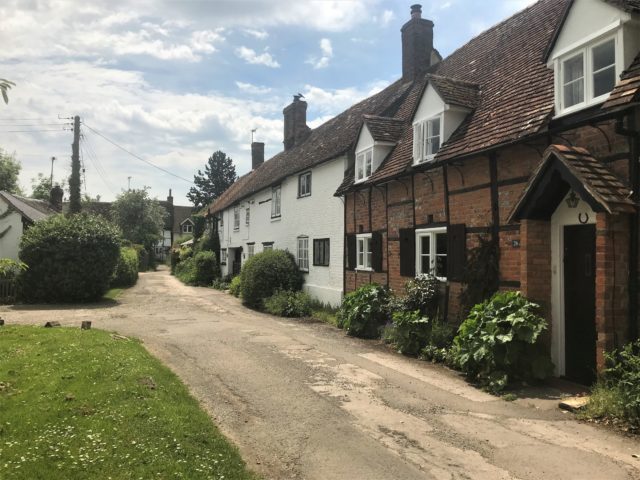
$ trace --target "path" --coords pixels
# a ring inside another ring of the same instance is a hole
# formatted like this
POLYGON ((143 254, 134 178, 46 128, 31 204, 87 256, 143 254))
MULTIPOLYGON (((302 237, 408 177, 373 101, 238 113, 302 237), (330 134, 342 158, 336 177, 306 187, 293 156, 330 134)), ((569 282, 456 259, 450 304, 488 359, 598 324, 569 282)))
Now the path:
POLYGON ((186 382, 226 435, 237 444, 250 467, 271 479, 471 479, 475 480, 520 479, 640 479, 640 460, 631 456, 640 453, 640 442, 606 430, 577 422, 552 406, 557 402, 535 399, 506 402, 470 387, 455 374, 443 368, 396 355, 376 343, 345 337, 343 332, 324 324, 283 320, 247 310, 233 297, 211 289, 186 287, 165 271, 142 274, 137 286, 123 294, 117 305, 86 308, 0 307, 0 315, 9 323, 40 323, 51 320, 78 326, 83 319, 93 320, 93 326, 141 338, 149 350, 163 360, 186 382))

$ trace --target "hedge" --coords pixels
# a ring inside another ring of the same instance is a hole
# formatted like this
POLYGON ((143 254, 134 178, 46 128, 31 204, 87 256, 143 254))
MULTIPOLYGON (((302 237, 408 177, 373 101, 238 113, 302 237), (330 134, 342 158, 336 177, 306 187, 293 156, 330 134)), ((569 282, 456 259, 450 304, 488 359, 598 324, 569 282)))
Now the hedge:
POLYGON ((122 247, 120 250, 120 254, 116 268, 113 281, 111 283, 112 286, 117 287, 129 287, 136 284, 138 277, 138 253, 134 247, 122 247))
POLYGON ((278 290, 300 291, 302 287, 304 279, 292 254, 282 250, 268 250, 257 254, 247 260, 241 271, 241 295, 244 303, 255 308, 262 308, 264 299, 272 296, 278 290))

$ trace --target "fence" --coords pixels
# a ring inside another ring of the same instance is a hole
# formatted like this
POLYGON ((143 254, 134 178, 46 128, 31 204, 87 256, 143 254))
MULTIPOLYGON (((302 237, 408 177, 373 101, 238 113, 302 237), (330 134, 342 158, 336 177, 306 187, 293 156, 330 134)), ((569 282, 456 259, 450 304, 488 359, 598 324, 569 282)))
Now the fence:
POLYGON ((15 279, 0 279, 0 303, 9 303, 14 302, 17 294, 17 283, 15 279))

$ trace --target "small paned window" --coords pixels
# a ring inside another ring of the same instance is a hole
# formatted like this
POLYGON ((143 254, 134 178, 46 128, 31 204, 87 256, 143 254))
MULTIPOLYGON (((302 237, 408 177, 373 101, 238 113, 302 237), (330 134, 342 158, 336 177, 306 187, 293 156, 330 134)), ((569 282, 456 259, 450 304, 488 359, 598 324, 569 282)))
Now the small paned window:
POLYGON ((361 181, 366 179, 371 176, 372 172, 373 154, 373 147, 361 152, 356 155, 356 181, 361 181))
POLYGON ((238 208, 237 208, 235 209, 234 210, 234 230, 239 230, 240 226, 240 212, 238 208))
POLYGON ((277 186, 272 189, 271 215, 272 218, 276 218, 281 216, 281 187, 277 186))
POLYGON ((357 236, 357 269, 368 270, 372 270, 372 234, 361 234, 357 236))
POLYGON ((226 264, 227 262, 227 250, 225 249, 221 249, 220 252, 221 257, 220 260, 221 264, 226 264))
POLYGON ((311 172, 306 172, 298 176, 298 197, 305 197, 311 195, 311 172))
POLYGON ((432 160, 439 150, 441 143, 441 120, 439 116, 425 121, 414 124, 413 129, 414 133, 413 146, 413 153, 414 163, 419 163, 432 160))
POLYGON ((254 256, 255 252, 255 245, 253 244, 248 244, 247 247, 247 257, 250 258, 254 256))
POLYGON ((440 229, 422 230, 416 231, 416 274, 430 274, 442 280, 446 280, 447 274, 447 232, 445 227, 440 229))
POLYGON ((564 106, 566 108, 585 102, 584 93, 584 56, 582 52, 563 62, 563 84, 564 106))
POLYGON ((183 224, 182 228, 182 232, 185 233, 192 233, 193 231, 193 226, 191 223, 187 222, 188 223, 183 224))
POLYGON ((313 244, 313 266, 329 266, 330 254, 330 239, 326 238, 327 239, 314 239, 313 244))
POLYGON ((263 251, 272 250, 273 250, 273 243, 263 243, 263 251))
POLYGON ((297 261, 299 269, 305 271, 309 271, 309 241, 308 237, 298 237, 297 242, 297 261))
POLYGON ((246 208, 245 213, 245 222, 246 226, 249 226, 250 224, 250 208, 246 208))

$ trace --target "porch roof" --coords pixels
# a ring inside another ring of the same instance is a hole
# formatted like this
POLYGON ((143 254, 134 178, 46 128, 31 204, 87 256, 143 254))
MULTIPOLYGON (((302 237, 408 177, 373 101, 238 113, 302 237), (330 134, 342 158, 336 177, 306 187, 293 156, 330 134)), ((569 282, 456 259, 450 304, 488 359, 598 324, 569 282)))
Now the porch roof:
POLYGON ((611 213, 633 213, 637 207, 630 198, 631 190, 624 184, 602 163, 597 160, 585 148, 556 145, 549 146, 544 154, 542 161, 529 181, 509 218, 509 222, 527 218, 548 218, 571 187, 595 211, 611 213))

